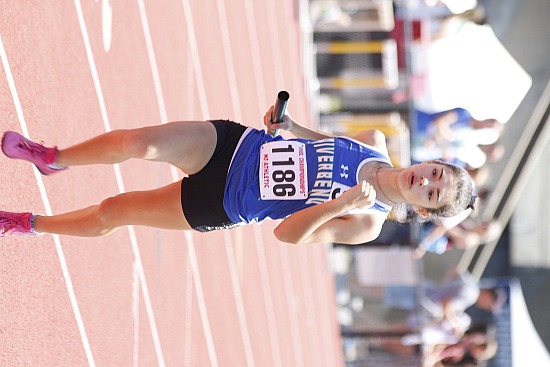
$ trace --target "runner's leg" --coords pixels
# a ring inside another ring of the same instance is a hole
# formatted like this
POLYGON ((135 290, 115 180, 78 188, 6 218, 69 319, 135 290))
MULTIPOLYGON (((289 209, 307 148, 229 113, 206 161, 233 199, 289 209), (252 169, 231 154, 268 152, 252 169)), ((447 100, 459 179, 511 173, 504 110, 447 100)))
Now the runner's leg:
POLYGON ((137 225, 176 230, 191 229, 185 218, 181 205, 181 182, 176 182, 154 190, 123 193, 104 200, 101 204, 63 214, 50 216, 36 216, 34 226, 35 230, 40 233, 51 233, 84 237, 93 237, 106 235, 111 233, 118 228, 127 225, 137 225))
POLYGON ((56 164, 60 166, 73 166, 95 164, 112 164, 119 163, 132 158, 138 158, 155 161, 168 162, 189 174, 196 173, 205 166, 210 159, 216 147, 217 135, 214 127, 210 122, 196 121, 174 122, 161 125, 125 130, 115 130, 98 136, 71 147, 59 150, 56 164))

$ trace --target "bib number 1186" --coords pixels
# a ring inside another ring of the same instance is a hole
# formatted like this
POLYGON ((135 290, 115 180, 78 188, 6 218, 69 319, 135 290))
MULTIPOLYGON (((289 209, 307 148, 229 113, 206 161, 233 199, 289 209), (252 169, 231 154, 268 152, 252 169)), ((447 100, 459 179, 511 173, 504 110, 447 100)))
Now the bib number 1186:
POLYGON ((299 200, 306 199, 308 191, 307 174, 307 162, 305 154, 305 144, 295 141, 286 141, 282 140, 264 144, 261 148, 260 177, 260 191, 262 200, 299 200))

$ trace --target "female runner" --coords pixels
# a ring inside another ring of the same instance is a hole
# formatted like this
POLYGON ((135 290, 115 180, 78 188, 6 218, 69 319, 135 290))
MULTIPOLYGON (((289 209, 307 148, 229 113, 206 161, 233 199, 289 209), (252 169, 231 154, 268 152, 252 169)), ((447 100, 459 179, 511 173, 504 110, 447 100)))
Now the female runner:
POLYGON ((56 234, 93 237, 106 235, 123 226, 138 225, 169 229, 207 231, 271 219, 283 219, 273 232, 280 241, 291 243, 336 242, 346 244, 364 243, 376 239, 393 206, 408 204, 419 214, 436 218, 451 216, 476 205, 472 180, 465 170, 453 165, 437 161, 426 162, 405 168, 392 168, 383 134, 375 130, 366 130, 350 138, 333 136, 301 126, 287 114, 280 124, 270 123, 273 105, 263 118, 268 132, 278 129, 289 130, 297 139, 287 139, 229 121, 201 121, 177 122, 128 130, 114 130, 68 148, 46 147, 29 140, 15 132, 6 132, 2 140, 2 150, 7 157, 30 161, 45 175, 59 172, 69 167, 96 164, 113 164, 136 158, 170 163, 189 175, 181 181, 154 190, 122 193, 87 208, 51 216, 0 211, 0 236, 15 234, 56 234))

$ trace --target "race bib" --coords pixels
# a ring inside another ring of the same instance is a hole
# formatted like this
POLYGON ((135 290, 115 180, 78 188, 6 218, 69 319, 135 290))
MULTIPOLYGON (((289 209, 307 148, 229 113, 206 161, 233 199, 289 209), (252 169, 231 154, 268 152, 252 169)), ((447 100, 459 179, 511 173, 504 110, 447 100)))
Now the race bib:
POLYGON ((305 144, 295 141, 283 141, 270 142, 262 145, 261 150, 259 177, 261 200, 302 200, 307 198, 308 193, 307 170, 307 163, 305 151, 305 144))

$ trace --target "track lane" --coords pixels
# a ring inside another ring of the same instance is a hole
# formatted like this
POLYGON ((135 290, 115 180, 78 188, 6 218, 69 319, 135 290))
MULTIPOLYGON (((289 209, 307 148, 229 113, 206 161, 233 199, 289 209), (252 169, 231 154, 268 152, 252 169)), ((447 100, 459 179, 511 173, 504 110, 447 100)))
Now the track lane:
MULTIPOLYGON (((135 345, 111 334, 100 341, 100 334, 109 332, 108 324, 114 319, 120 338, 133 341, 134 321, 132 317, 132 278, 133 266, 125 232, 118 232, 90 247, 90 240, 67 239, 71 274, 77 274, 75 282, 90 332, 93 349, 98 361, 105 362, 111 352, 117 361, 131 362, 135 345), (114 309, 125 309, 127 314, 117 319, 118 310, 107 310, 112 296, 114 309), (108 342, 123 343, 119 350, 109 349, 108 342), (117 274, 120 267, 120 277, 113 281, 108 274, 117 274), (126 251, 117 252, 124 246, 126 251)), ((137 227, 136 232, 150 289, 151 299, 156 315, 160 338, 167 362, 189 362, 193 365, 209 365, 208 352, 195 291, 190 293, 185 235, 137 227)), ((111 48, 107 54, 103 50, 100 17, 101 2, 83 1, 86 19, 92 23, 94 56, 99 51, 98 70, 105 90, 108 112, 114 127, 142 126, 158 120, 158 106, 151 77, 144 43, 134 33, 141 32, 137 4, 128 2, 113 2, 113 28, 111 48), (118 53, 121 41, 126 42, 124 55, 118 53), (131 104, 137 104, 140 113, 133 113, 131 104), (125 97, 121 84, 126 84, 129 92, 125 97), (132 23, 120 24, 121 17, 132 23), (132 16, 122 16, 123 10, 132 16)), ((204 109, 200 102, 200 86, 192 70, 193 66, 183 24, 169 36, 162 36, 184 19, 181 1, 162 1, 163 9, 146 1, 160 75, 169 120, 201 118, 204 109)), ((195 243, 207 309, 213 329, 215 352, 220 364, 231 363, 244 364, 246 360, 242 338, 238 336, 242 331, 236 317, 228 325, 226 319, 238 314, 235 303, 221 309, 223 302, 234 297, 229 280, 231 276, 227 255, 223 249, 223 236, 194 234, 195 243), (233 345, 223 346, 227 338, 236 339, 233 345), (222 280, 212 274, 218 270, 226 276, 222 280), (219 294, 213 294, 210 287, 219 288, 219 294), (221 246, 211 255, 210 247, 221 246)), ((75 45, 77 52, 70 51, 67 59, 77 60, 76 67, 65 61, 47 61, 42 68, 29 67, 23 76, 49 72, 53 75, 35 84, 64 100, 65 104, 40 106, 37 111, 45 120, 65 115, 67 110, 77 118, 62 126, 67 129, 65 141, 76 142, 101 129, 96 99, 88 81, 80 86, 82 75, 89 75, 82 54, 82 46, 75 45), (59 114, 51 114, 47 107, 60 109, 59 114), (93 121, 82 126, 74 121, 93 121), (61 76, 65 70, 71 76, 66 79, 61 76)), ((243 25, 243 3, 230 3, 226 8, 237 78, 242 113, 245 123, 260 127, 263 113, 256 100, 262 93, 273 97, 282 86, 273 87, 271 61, 273 57, 264 42, 260 45, 266 83, 259 86, 253 83, 250 57, 254 52, 242 38, 248 28, 243 25)), ((265 290, 259 282, 259 269, 254 261, 258 256, 248 239, 254 236, 254 230, 242 228, 230 232, 234 248, 242 259, 238 264, 248 331, 251 335, 254 359, 257 365, 264 361, 278 361, 266 350, 265 345, 273 345, 262 328, 269 323, 265 314, 257 309, 267 309, 263 294, 265 290)), ((290 340, 288 310, 279 310, 281 301, 290 295, 282 288, 281 273, 288 270, 295 284, 291 297, 312 294, 304 280, 316 275, 294 270, 305 262, 290 260, 291 269, 281 268, 281 245, 272 239, 272 224, 265 223, 262 227, 271 284, 271 292, 277 321, 276 333, 284 365, 291 365, 296 356, 293 344, 284 344, 290 340)), ((205 60, 202 66, 205 90, 212 111, 220 117, 233 117, 235 109, 230 100, 230 82, 217 78, 220 58, 211 48, 219 46, 219 30, 210 30, 206 36, 198 32, 199 56, 217 59, 218 65, 205 60)), ((92 179, 102 183, 99 188, 90 188, 90 197, 73 197, 55 189, 59 185, 69 192, 73 186, 59 182, 47 186, 48 192, 52 190, 54 206, 64 208, 87 203, 105 196, 105 190, 117 191, 110 167, 75 168, 47 180, 68 177, 82 187, 88 187, 92 179)), ((130 162, 121 166, 124 181, 128 188, 144 189, 169 180, 170 172, 167 168, 130 162), (154 177, 146 180, 139 174, 145 170, 154 170, 154 177)), ((144 364, 155 361, 148 321, 145 315, 143 301, 140 296, 139 313, 139 361, 144 364)), ((193 20, 200 31, 218 24, 200 24, 212 8, 199 2, 191 2, 193 20)), ((71 31, 57 24, 61 17, 52 15, 55 21, 46 21, 47 25, 39 27, 62 33, 71 40, 55 40, 61 50, 61 44, 73 45, 71 31)), ((33 124, 31 129, 53 141, 61 141, 60 134, 33 124)), ((295 88, 291 90, 293 106, 300 107, 304 98, 295 88)), ((294 311, 302 315, 311 311, 311 304, 300 302, 294 311)), ((309 328, 300 323, 296 326, 305 339, 311 336, 309 328)), ((28 90, 27 101, 42 101, 42 96, 33 97, 28 90)), ((314 249, 306 255, 322 255, 324 250, 314 249)), ((259 12, 267 6, 261 3, 254 3, 259 12)), ((289 257, 305 256, 290 250, 289 257)), ((43 10, 42 16, 50 17, 52 11, 43 10)), ((265 21, 265 16, 259 13, 258 22, 265 21)), ((29 41, 26 35, 20 39, 22 44, 29 41)), ((59 11, 69 11, 66 6, 60 5, 59 11)), ((25 88, 32 89, 32 77, 25 88)), ((48 57, 46 46, 41 57, 48 57)), ((27 51, 21 58, 30 58, 27 51)), ((302 347, 311 342, 303 340, 302 347)), ((283 22, 293 21, 283 17, 283 22)), ((44 37, 44 44, 51 42, 44 37)))

